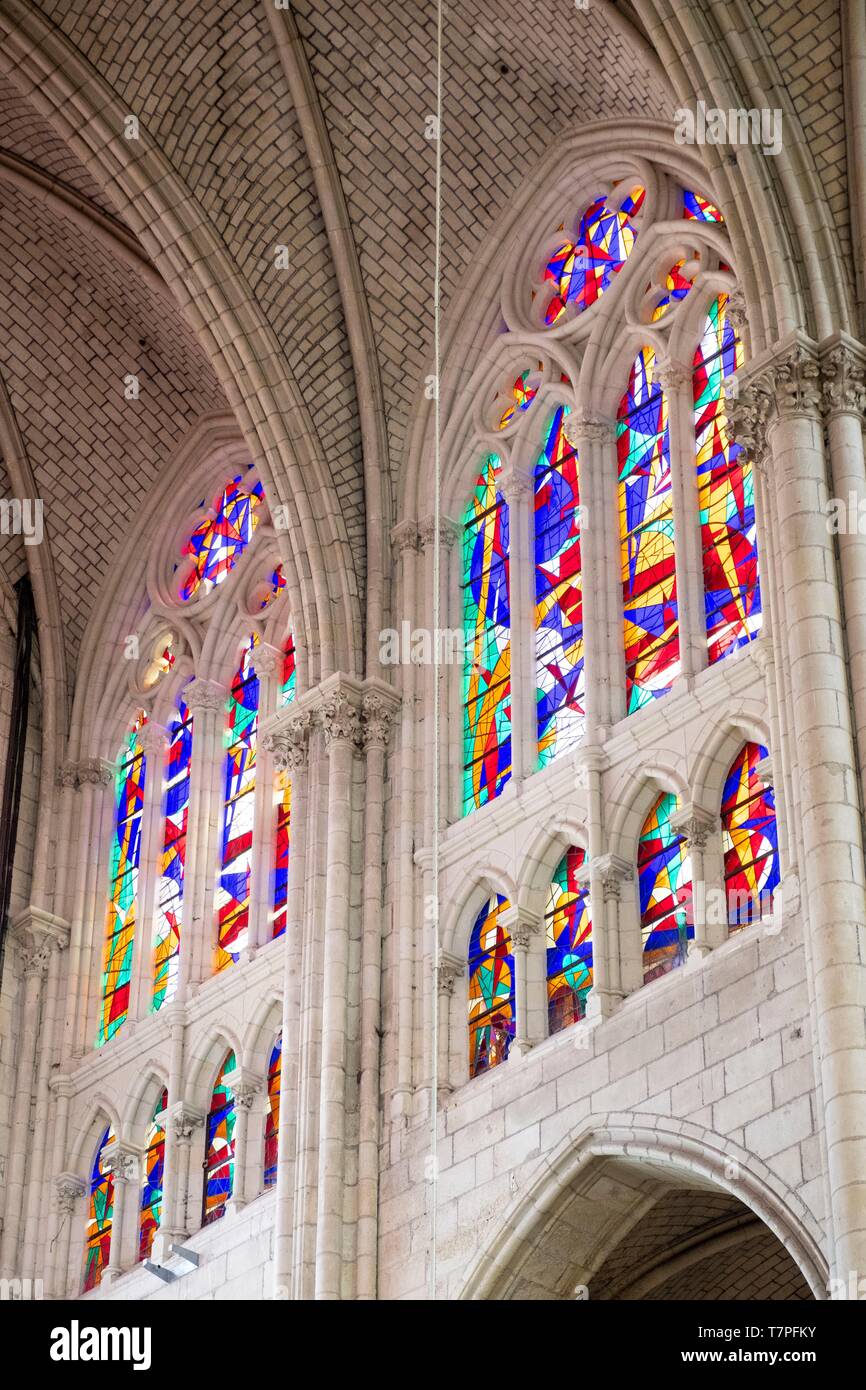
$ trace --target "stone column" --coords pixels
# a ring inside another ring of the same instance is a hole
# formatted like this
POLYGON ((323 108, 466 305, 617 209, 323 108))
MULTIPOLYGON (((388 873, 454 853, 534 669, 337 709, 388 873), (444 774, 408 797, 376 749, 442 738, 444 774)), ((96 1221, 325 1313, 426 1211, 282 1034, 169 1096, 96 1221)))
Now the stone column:
POLYGON ((138 740, 146 758, 145 792, 140 833, 140 866, 138 899, 136 907, 136 927, 133 939, 133 955, 129 1010, 129 1021, 148 1016, 153 1000, 155 895, 164 834, 163 788, 165 773, 165 762, 169 736, 167 727, 148 720, 139 733, 138 740))
POLYGON ((377 1293, 380 1063, 383 900, 384 793, 386 753, 390 732, 399 701, 392 688, 377 684, 367 689, 362 702, 363 725, 362 734, 365 762, 365 802, 360 1044, 357 1269, 357 1296, 361 1299, 375 1299, 377 1293))
POLYGON ((18 915, 11 925, 10 935, 21 956, 24 986, 17 1043, 14 1098, 12 1108, 3 1210, 2 1241, 0 1248, 0 1278, 20 1277, 19 1240, 28 1175, 28 1160, 31 1156, 30 1117, 38 1034, 45 1018, 41 1003, 50 960, 67 943, 69 932, 68 924, 31 906, 18 915))
POLYGON ((163 1189, 159 1227, 154 1236, 152 1258, 157 1263, 165 1263, 172 1242, 182 1233, 174 1226, 178 1204, 180 1154, 178 1147, 178 1127, 173 1121, 183 1089, 184 1044, 185 1038, 185 1007, 174 998, 164 1005, 159 1014, 169 1030, 168 1100, 163 1122, 165 1137, 163 1176, 163 1189))
POLYGON ((546 1033, 544 1003, 545 965, 544 944, 539 916, 524 907, 512 905, 499 914, 499 924, 510 933, 514 965, 515 1007, 515 1032, 509 1054, 509 1061, 523 1056, 537 1043, 542 1040, 546 1033))
POLYGON ((263 1142, 262 1127, 251 1123, 251 1116, 255 1110, 264 1119, 264 1111, 259 1102, 263 1092, 263 1078, 249 1075, 245 1070, 238 1068, 227 1076, 226 1082, 233 1094, 235 1107, 234 1148, 234 1170, 232 1191, 226 1206, 233 1212, 239 1211, 259 1193, 260 1185, 255 1178, 261 1167, 261 1153, 253 1151, 258 1146, 260 1152, 263 1142))
POLYGON ((612 420, 578 411, 569 418, 568 427, 578 452, 582 601, 585 665, 586 711, 586 744, 602 743, 613 720, 621 715, 621 694, 614 699, 614 688, 621 692, 624 682, 622 588, 619 573, 618 516, 612 511, 616 482, 615 427, 612 420))
POLYGON ((804 862, 808 926, 824 1105, 836 1273, 866 1272, 866 1048, 862 1047, 866 976, 862 944, 866 931, 866 902, 857 761, 848 686, 834 540, 827 525, 827 471, 820 414, 819 362, 813 343, 797 332, 749 369, 749 389, 765 396, 766 439, 771 459, 769 472, 775 488, 784 608, 789 637, 793 725, 797 744, 804 839, 810 850, 804 862))
POLYGON ((674 515, 677 600, 681 676, 686 683, 707 664, 707 644, 701 531, 696 462, 696 443, 692 368, 685 364, 667 363, 660 366, 659 379, 667 397, 670 450, 671 479, 674 515))
POLYGON ((308 745, 311 723, 310 712, 289 706, 270 719, 262 732, 260 741, 279 772, 290 775, 292 802, 284 965, 282 1026, 282 1052, 277 1173, 275 1200, 274 1273, 274 1298, 282 1300, 289 1299, 292 1270, 293 1211, 298 1132, 301 978, 303 959, 304 877, 306 851, 308 800, 308 745))
POLYGON ((228 691, 221 684, 196 677, 185 688, 184 699, 193 717, 193 729, 183 898, 177 1000, 182 1002, 190 989, 212 973, 215 956, 216 934, 214 894, 219 858, 218 841, 220 832, 224 759, 223 735, 228 691))
POLYGON ((611 992, 615 998, 632 992, 643 985, 642 956, 640 930, 634 931, 635 906, 634 899, 635 865, 609 853, 600 857, 595 866, 599 878, 605 925, 605 954, 611 992))
POLYGON ((102 1281, 106 1288, 110 1288, 130 1265, 135 1262, 135 1256, 130 1257, 130 1235, 137 1235, 137 1205, 136 1200, 139 1190, 141 1154, 137 1150, 117 1140, 102 1150, 103 1168, 113 1175, 113 1199, 112 1226, 108 1265, 104 1271, 102 1281))
POLYGON ((97 1007, 101 997, 102 966, 105 947, 108 898, 108 837, 113 831, 115 765, 103 759, 87 759, 65 765, 60 772, 60 781, 80 803, 72 814, 72 827, 77 843, 77 860, 74 889, 70 901, 71 936, 70 940, 66 1008, 62 1054, 65 1058, 82 1056, 95 1044, 97 1007))
POLYGON ((76 1285, 70 1267, 70 1249, 72 1229, 78 1225, 83 1240, 83 1222, 79 1220, 79 1201, 86 1194, 87 1185, 76 1173, 62 1172, 55 1180, 55 1190, 57 1217, 55 1243, 50 1264, 50 1278, 46 1283, 49 1296, 62 1300, 72 1292, 77 1294, 81 1283, 82 1271, 76 1285))
MULTIPOLYGON (((22 1268, 24 1278, 37 1278, 37 1255, 44 1247, 43 1242, 50 1218, 50 1203, 46 1171, 50 1172, 49 1136, 52 1117, 51 1076, 55 1062, 61 1021, 60 988, 62 949, 50 952, 46 984, 44 988, 39 1036, 36 1095, 32 1138, 30 1142, 30 1162, 26 1177, 27 1212, 24 1234, 22 1268)), ((68 942, 70 928, 64 923, 66 929, 68 942)))
POLYGON ((459 1025, 455 1025, 452 1012, 456 981, 466 973, 466 964, 462 959, 440 950, 437 971, 438 1025, 438 1092, 444 1098, 453 1090, 456 1083, 453 1074, 451 1061, 452 1053, 452 1034, 456 1027, 460 1027, 461 1038, 465 1034, 466 1023, 465 1014, 459 1025))
POLYGON ((691 965, 707 956, 713 947, 719 945, 727 936, 726 924, 718 931, 717 912, 708 911, 714 900, 709 894, 717 895, 722 889, 721 875, 714 874, 712 883, 708 883, 705 860, 705 853, 711 836, 719 834, 719 823, 717 817, 696 804, 689 804, 681 807, 672 818, 672 828, 683 836, 684 846, 689 855, 691 869, 693 938, 688 945, 688 958, 691 965))
POLYGON ((328 829, 325 913, 317 1214, 315 1298, 334 1301, 341 1297, 343 1258, 343 1223, 350 970, 352 807, 353 762, 360 738, 359 691, 354 683, 339 675, 322 683, 319 716, 328 755, 328 829))
POLYGON ((580 881, 589 883, 592 933, 593 985, 586 1004, 586 1017, 600 1019, 610 1016, 622 998, 617 949, 615 913, 612 925, 608 924, 606 902, 603 884, 605 858, 603 854, 604 834, 603 801, 603 773, 609 762, 599 747, 589 745, 581 750, 576 785, 587 790, 587 858, 578 875, 580 881))
MULTIPOLYGON (((168 1121, 173 1130, 175 1159, 175 1170, 172 1176, 174 1211, 171 1223, 172 1231, 182 1238, 186 1235, 194 1233, 200 1226, 202 1179, 201 1172, 197 1175, 199 1179, 196 1189, 192 1187, 194 1174, 191 1162, 193 1138, 197 1130, 205 1124, 205 1115, 179 1102, 169 1108, 168 1121)), ((168 1198, 170 1193, 164 1192, 163 1213, 169 1215, 168 1198)))

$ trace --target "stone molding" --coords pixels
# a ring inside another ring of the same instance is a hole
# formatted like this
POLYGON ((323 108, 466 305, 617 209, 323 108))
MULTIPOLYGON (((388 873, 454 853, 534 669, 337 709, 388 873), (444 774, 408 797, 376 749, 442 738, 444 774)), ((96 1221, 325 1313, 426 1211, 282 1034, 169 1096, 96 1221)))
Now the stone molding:
POLYGON ((107 759, 99 758, 87 758, 66 763, 58 769, 57 780, 58 785, 71 788, 76 791, 86 785, 105 787, 112 785, 116 776, 117 764, 107 759))

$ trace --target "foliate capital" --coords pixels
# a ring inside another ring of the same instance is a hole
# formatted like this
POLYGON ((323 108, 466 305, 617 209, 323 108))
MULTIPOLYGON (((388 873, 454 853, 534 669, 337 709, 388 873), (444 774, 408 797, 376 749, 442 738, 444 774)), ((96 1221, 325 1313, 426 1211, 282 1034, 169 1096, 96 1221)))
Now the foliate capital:
POLYGON ((307 765, 312 718, 309 711, 287 709, 279 712, 267 725, 261 735, 263 748, 272 756, 275 767, 281 772, 297 773, 307 765))
POLYGON ((420 541, 419 527, 414 520, 406 520, 393 527, 390 533, 392 545, 397 554, 401 554, 407 551, 418 552, 420 541))
POLYGON ((866 353, 860 345, 850 341, 839 339, 821 357, 822 406, 827 417, 842 414, 850 414, 861 417, 866 409, 866 353))
MULTIPOLYGON (((447 517, 440 516, 438 532, 440 544, 445 548, 450 550, 457 542, 461 529, 458 523, 447 517)), ((425 551, 432 546, 436 537, 436 525, 434 517, 430 516, 421 521, 418 528, 422 547, 425 551)))
POLYGON ((106 759, 98 758, 91 758, 65 763, 58 769, 57 780, 59 785, 77 790, 84 786, 106 787, 113 784, 116 773, 116 764, 106 759))
POLYGON ((219 683, 195 676, 186 686, 184 692, 184 700, 188 708, 193 715, 197 712, 212 711, 223 711, 228 697, 228 691, 219 683))
POLYGON ((355 747, 359 747, 361 740, 361 718, 357 703, 344 688, 339 686, 324 693, 318 708, 318 721, 323 731, 327 749, 338 743, 347 743, 355 747))
POLYGON ((391 730, 399 702, 396 694, 382 692, 375 690, 365 692, 362 701, 362 737, 364 749, 375 747, 386 748, 389 740, 391 730))
POLYGON ((69 1216, 73 1211, 76 1203, 84 1194, 86 1190, 86 1184, 78 1175, 70 1172, 64 1172, 55 1178, 55 1187, 58 1208, 61 1213, 69 1216))
POLYGON ((579 450, 581 439, 590 442, 609 443, 614 440, 616 432, 615 422, 605 417, 592 414, 584 409, 578 408, 569 416, 568 425, 569 434, 575 438, 579 450))

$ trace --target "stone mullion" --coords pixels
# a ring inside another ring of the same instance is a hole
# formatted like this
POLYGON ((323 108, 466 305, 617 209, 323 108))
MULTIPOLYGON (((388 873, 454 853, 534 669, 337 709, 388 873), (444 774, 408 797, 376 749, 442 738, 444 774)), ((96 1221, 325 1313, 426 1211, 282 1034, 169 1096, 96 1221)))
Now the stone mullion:
MULTIPOLYGON (((396 1055, 394 1059, 392 1111, 398 1114, 407 1113, 410 1106, 413 1078, 414 1011, 415 1007, 413 984, 415 945, 416 883, 413 853, 416 832, 415 815, 416 775, 414 763, 416 731, 418 724, 416 701, 417 668, 412 664, 400 664, 402 701, 400 712, 399 770, 395 778, 400 790, 395 802, 399 823, 397 829, 398 851, 397 896, 395 907, 397 944, 396 1055)), ((419 535, 415 522, 407 522, 392 533, 392 539, 399 556, 400 576, 399 592, 401 600, 398 610, 410 627, 414 619, 418 573, 422 563, 418 553, 419 535)), ((456 678, 462 680, 462 670, 457 670, 456 678)), ((459 606, 455 611, 463 622, 459 606)))
POLYGON ((511 464, 503 472, 501 488, 509 509, 509 578, 511 705, 512 779, 516 789, 538 767, 538 741, 535 662, 534 520, 532 474, 511 464))
MULTIPOLYGON (((690 860, 692 895, 693 938, 688 945, 688 957, 693 961, 702 959, 727 936, 726 926, 721 934, 713 932, 708 922, 706 909, 708 892, 707 861, 713 858, 710 837, 718 837, 719 826, 715 817, 697 805, 685 805, 673 816, 672 827, 683 836, 683 844, 690 860)), ((711 885, 717 892, 722 886, 721 881, 711 885)), ((719 867, 717 858, 714 867, 719 867)))
POLYGON ((626 715, 626 682, 623 605, 622 552, 619 505, 618 462, 615 426, 606 421, 596 421, 592 441, 593 482, 592 495, 600 514, 595 520, 590 512, 587 525, 599 540, 594 544, 596 556, 601 555, 600 575, 604 597, 602 609, 604 618, 602 674, 607 678, 606 723, 612 727, 626 715))
POLYGON ((225 714, 228 692, 222 685, 196 677, 186 686, 185 701, 193 719, 185 869, 180 941, 180 958, 177 1000, 185 999, 189 988, 201 982, 212 970, 216 946, 215 891, 218 866, 225 750, 224 746, 225 714))
MULTIPOLYGON (((253 843, 251 866, 248 954, 253 954, 271 939, 273 903, 272 898, 276 824, 276 774, 272 756, 259 734, 256 743, 256 775, 254 792, 253 843)), ((269 644, 261 644, 255 649, 254 664, 259 683, 259 705, 258 726, 260 731, 265 719, 276 710, 284 653, 269 644)))
POLYGON ((108 1264, 103 1274, 103 1285, 109 1289, 123 1273, 137 1262, 138 1232, 138 1204, 136 1200, 139 1190, 141 1152, 120 1141, 116 1141, 102 1151, 105 1170, 113 1173, 114 1191, 111 1238, 108 1264))
POLYGON ((328 752, 328 828, 324 941, 321 1072, 316 1243, 316 1299, 335 1300, 341 1297, 348 1043, 348 1017, 350 968, 351 856, 353 763, 361 729, 354 697, 337 683, 331 690, 324 690, 319 713, 328 752))
POLYGON ((604 474, 608 465, 614 433, 612 422, 579 414, 569 420, 568 434, 577 448, 580 513, 581 576, 584 643, 585 706, 586 710, 585 743, 592 744, 603 740, 612 720, 611 705, 612 661, 608 646, 611 600, 607 554, 610 531, 605 505, 606 486, 604 474))
POLYGON ((455 1025, 454 1014, 455 987, 458 979, 466 975, 466 965, 464 961, 448 953, 440 951, 437 969, 438 1030, 438 1091, 443 1098, 465 1079, 464 1075, 456 1073, 453 1063, 453 1034, 459 1030, 461 1038, 465 1037, 466 1027, 466 1008, 459 1025, 455 1025))
POLYGON ((138 741, 146 759, 144 803, 140 831, 139 873, 130 989, 129 1020, 136 1020, 150 1013, 153 995, 156 889, 159 878, 164 831, 164 804, 163 792, 169 731, 161 725, 148 721, 139 732, 138 741))
POLYGON ((169 1029, 168 1095, 167 1108, 163 1123, 165 1138, 163 1170, 163 1188, 160 1226, 154 1238, 153 1257, 161 1264, 167 1258, 170 1245, 183 1232, 177 1224, 180 1155, 178 1143, 178 1127, 176 1118, 182 1106, 185 1030, 184 1006, 175 999, 165 1004, 160 1012, 169 1029))
POLYGON ((77 1280, 74 1276, 74 1269, 71 1265, 71 1239, 73 1230, 77 1229, 83 1235, 84 1225, 79 1215, 80 1199, 85 1197, 88 1185, 76 1174, 65 1172, 58 1175, 55 1181, 56 1233, 49 1249, 45 1283, 45 1291, 49 1297, 60 1299, 77 1295, 80 1290, 80 1272, 77 1280))
POLYGON ((705 614, 702 545, 696 459, 696 445, 692 370, 684 365, 670 364, 661 368, 660 379, 667 398, 668 410, 671 478, 673 504, 680 662, 682 678, 689 680, 707 665, 708 652, 705 614))
POLYGON ((636 878, 634 865, 613 855, 607 854, 595 863, 593 872, 598 874, 603 905, 607 956, 610 975, 610 988, 614 999, 640 988, 643 982, 641 940, 635 891, 636 878))
POLYGON ((234 1211, 239 1211, 258 1194, 259 1185, 253 1182, 253 1173, 258 1171, 260 1125, 250 1123, 254 1114, 264 1116, 261 1101, 264 1089, 262 1077, 251 1077, 239 1069, 229 1075, 226 1083, 231 1089, 234 1098, 235 1112, 235 1126, 233 1135, 234 1151, 234 1167, 232 1191, 226 1205, 234 1211))
POLYGON ((310 715, 286 709, 272 722, 260 741, 279 772, 291 776, 291 834, 288 872, 283 991, 281 1077, 274 1234, 274 1298, 286 1300, 289 1296, 292 1264, 294 1193, 298 1157, 301 1033, 304 912, 304 885, 308 808, 308 746, 310 715))
POLYGON ((602 865, 604 861, 603 774, 607 761, 599 749, 589 744, 581 755, 581 778, 587 789, 587 863, 581 876, 589 885, 593 951, 593 986, 587 1001, 587 1016, 592 1017, 607 1017, 622 999, 616 933, 608 919, 607 903, 604 891, 602 865))
MULTIPOLYGON (((203 1188, 203 1168, 192 1164, 193 1138, 200 1129, 204 1131, 206 1121, 203 1115, 180 1102, 169 1108, 168 1122, 173 1128, 175 1162, 173 1166, 174 1208, 171 1225, 172 1234, 178 1236, 182 1244, 185 1236, 195 1233, 201 1226, 202 1192, 203 1188), (193 1177, 196 1173, 200 1181, 193 1188, 193 1177)), ((195 1141, 196 1149, 204 1160, 204 1132, 201 1138, 195 1141)), ((166 1194, 164 1192, 163 1213, 167 1212, 166 1194)), ((168 1245, 167 1237, 163 1242, 163 1250, 168 1245)))
POLYGON ((849 699, 834 550, 826 518, 827 472, 818 402, 818 363, 811 345, 798 336, 757 377, 772 401, 768 435, 778 510, 781 567, 790 640, 793 713, 800 767, 804 836, 811 852, 804 857, 811 948, 807 962, 816 1006, 820 1068, 825 1109, 831 1207, 837 1269, 845 1271, 866 1269, 866 1052, 850 1042, 861 1035, 866 996, 866 973, 861 944, 866 928, 866 909, 861 870, 863 851, 859 806, 852 792, 858 773, 849 699))

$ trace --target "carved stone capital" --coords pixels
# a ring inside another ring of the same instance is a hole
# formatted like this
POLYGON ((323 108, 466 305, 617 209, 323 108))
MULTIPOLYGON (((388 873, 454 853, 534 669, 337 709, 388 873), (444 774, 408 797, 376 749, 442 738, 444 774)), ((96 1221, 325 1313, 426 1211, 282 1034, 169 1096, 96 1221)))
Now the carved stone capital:
POLYGON ((682 836, 688 848, 704 849, 710 836, 720 827, 716 816, 698 805, 693 804, 684 806, 671 817, 671 827, 682 836))
POLYGON ((866 408, 866 355, 861 347, 853 342, 839 340, 823 353, 820 360, 823 411, 827 417, 843 414, 850 414, 862 417, 866 408))
POLYGON ((733 436, 751 460, 759 466, 763 464, 768 448, 767 431, 773 408, 773 400, 769 392, 755 384, 750 384, 738 391, 737 396, 726 399, 725 407, 733 436))
POLYGON ((534 489, 534 472, 527 467, 520 467, 511 462, 502 468, 499 479, 498 488, 510 506, 515 505, 521 497, 530 495, 534 489))
POLYGON ((361 718, 357 703, 341 685, 325 692, 317 709, 318 722, 323 731, 327 749, 338 743, 347 743, 357 748, 361 741, 361 718))
POLYGON ((614 440, 616 432, 615 422, 606 417, 594 415, 582 408, 578 408, 569 416, 568 425, 569 433, 575 438, 579 450, 581 440, 589 442, 608 443, 614 440))
POLYGON ((598 874, 601 881, 603 902, 618 901, 621 895, 622 884, 633 877, 636 867, 630 862, 609 853, 600 857, 590 865, 590 871, 592 875, 598 874))
POLYGON ((737 286, 729 293, 725 310, 726 316, 737 334, 742 337, 744 331, 748 326, 748 320, 745 294, 741 287, 737 286))
POLYGON ((137 743, 146 756, 155 755, 160 755, 165 752, 169 742, 169 732, 166 727, 149 719, 138 732, 137 743))
POLYGON ((769 393, 773 406, 778 417, 797 415, 818 415, 821 404, 821 372, 818 358, 812 347, 806 343, 797 341, 774 356, 759 374, 757 384, 769 393))
POLYGON ((101 1153, 101 1165, 104 1171, 109 1172, 113 1175, 115 1183, 137 1183, 140 1177, 141 1151, 119 1140, 105 1146, 101 1153))
POLYGON ((225 1076, 224 1081, 231 1091, 236 1107, 248 1112, 252 1109, 257 1096, 261 1094, 263 1089, 263 1082, 262 1078, 250 1075, 238 1069, 225 1076))
POLYGON ((70 1215, 74 1210, 76 1202, 83 1196, 86 1190, 86 1184, 78 1175, 70 1172, 64 1172, 55 1178, 55 1188, 58 1210, 65 1215, 70 1215))
POLYGON ((262 747, 272 756, 277 771, 296 773, 307 765, 312 718, 308 710, 293 710, 289 708, 280 712, 268 722, 261 734, 262 747))
POLYGON ((53 951, 64 949, 68 943, 70 932, 69 924, 65 920, 30 904, 19 913, 11 923, 10 933, 21 953, 25 978, 36 977, 41 979, 45 976, 53 951))
MULTIPOLYGON (((457 543, 461 530, 459 524, 450 518, 440 516, 439 523, 439 541, 443 547, 450 550, 457 543)), ((436 527, 434 518, 430 516, 421 521, 418 529, 421 545, 425 551, 432 546, 436 537, 436 527)))
POLYGON ((541 919, 537 914, 524 907, 518 906, 512 906, 500 912, 498 919, 499 925, 510 934, 513 950, 528 950, 533 937, 541 930, 541 919))
POLYGON ((195 676, 186 686, 184 692, 184 699, 188 708, 193 715, 197 712, 224 710, 228 695, 227 689, 219 683, 195 676))
POLYGON ((367 691, 362 698, 362 740, 365 751, 371 747, 387 747, 391 730, 399 702, 398 697, 394 694, 377 691, 367 691))
POLYGON ((390 533, 392 545, 397 554, 401 555, 406 551, 418 552, 420 542, 420 537, 418 525, 414 520, 406 520, 393 527, 390 533))
POLYGON ((253 662, 257 675, 265 677, 271 677, 282 672, 284 657, 283 651, 267 643, 261 642, 255 649, 253 662))
POLYGON ((180 1143, 189 1143, 195 1130, 203 1124, 205 1118, 202 1113, 186 1105, 182 1102, 179 1102, 169 1108, 169 1118, 175 1138, 180 1143))
POLYGON ((656 377, 664 390, 669 393, 674 393, 686 387, 692 388, 693 378, 693 367, 674 361, 667 361, 658 365, 656 369, 656 377))
POLYGON ((116 773, 116 764, 106 759, 98 758, 88 758, 63 764, 58 770, 57 780, 59 785, 77 790, 86 785, 105 787, 113 785, 116 773))
POLYGON ((462 959, 447 952, 439 951, 436 968, 437 994, 449 997, 453 995, 457 978, 465 973, 465 963, 462 959))

